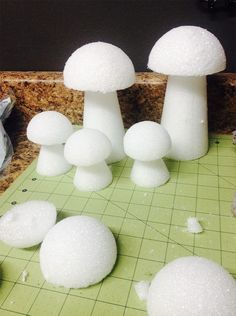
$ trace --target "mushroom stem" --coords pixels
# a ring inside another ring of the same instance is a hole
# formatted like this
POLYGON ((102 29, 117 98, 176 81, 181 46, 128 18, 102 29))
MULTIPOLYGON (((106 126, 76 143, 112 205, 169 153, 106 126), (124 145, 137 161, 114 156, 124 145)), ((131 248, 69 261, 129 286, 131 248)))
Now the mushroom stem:
POLYGON ((45 176, 57 176, 66 173, 71 168, 71 164, 70 164, 65 160, 64 155, 64 145, 60 144, 56 144, 58 145, 51 145, 49 146, 43 145, 40 150, 36 170, 38 174, 45 176))
POLYGON ((121 115, 117 94, 116 92, 102 93, 98 92, 94 92, 86 91, 84 98, 84 107, 83 126, 86 128, 90 128, 98 130, 105 134, 112 143, 112 152, 110 156, 106 160, 109 164, 120 160, 124 158, 125 156, 123 145, 124 127, 121 115))
POLYGON ((206 80, 206 76, 193 77, 175 76, 169 76, 167 84, 161 123, 167 130, 172 140, 172 147, 167 156, 170 158, 178 160, 193 160, 205 155, 208 149, 208 135, 207 112, 207 101, 206 80))
POLYGON ((109 168, 105 162, 104 161, 97 164, 90 166, 78 166, 74 177, 74 184, 79 190, 84 191, 96 191, 100 190, 104 188, 110 184, 112 180, 112 174, 109 168))
POLYGON ((149 162, 143 161, 135 160, 131 171, 131 180, 136 184, 139 186, 148 188, 155 187, 159 186, 167 182, 170 176, 169 172, 163 160, 161 159, 157 159, 159 160, 151 161, 147 161, 149 162))

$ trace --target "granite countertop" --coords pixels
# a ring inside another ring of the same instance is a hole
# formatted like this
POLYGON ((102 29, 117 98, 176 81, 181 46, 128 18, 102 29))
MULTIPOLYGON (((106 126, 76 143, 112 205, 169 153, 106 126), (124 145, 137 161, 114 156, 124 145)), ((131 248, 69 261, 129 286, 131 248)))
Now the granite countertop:
MULTIPOLYGON (((12 161, 0 177, 0 192, 4 192, 15 179, 22 173, 38 154, 39 146, 28 141, 26 137, 26 128, 29 121, 35 114, 45 110, 56 110, 64 114, 75 124, 82 124, 83 108, 83 92, 72 90, 66 88, 63 83, 62 73, 58 72, 0 72, 0 97, 7 93, 11 89, 16 97, 16 105, 10 117, 7 121, 5 127, 12 141, 14 149, 14 155, 12 161)), ((138 121, 145 120, 151 120, 159 122, 162 110, 167 77, 159 74, 146 72, 148 73, 137 73, 136 78, 136 83, 131 87, 122 91, 118 91, 118 95, 125 127, 127 128, 138 121)), ((208 77, 208 95, 209 131, 216 133, 230 133, 236 129, 236 74, 222 73, 208 77)))

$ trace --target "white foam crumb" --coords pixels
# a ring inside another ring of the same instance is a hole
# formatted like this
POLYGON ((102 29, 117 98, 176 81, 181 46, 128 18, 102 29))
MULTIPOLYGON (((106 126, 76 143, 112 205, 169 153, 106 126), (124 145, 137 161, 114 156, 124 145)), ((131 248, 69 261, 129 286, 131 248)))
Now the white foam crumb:
POLYGON ((233 215, 236 216, 236 194, 235 192, 232 202, 232 206, 231 210, 233 215))
POLYGON ((189 217, 187 220, 187 231, 191 233, 197 234, 202 232, 203 230, 203 229, 198 220, 198 218, 194 217, 189 217))
POLYGON ((11 300, 10 303, 11 305, 15 303, 15 301, 11 300))
POLYGON ((28 271, 24 270, 21 275, 22 282, 26 282, 29 274, 28 271))
POLYGON ((150 284, 150 282, 148 281, 141 281, 137 283, 134 286, 135 290, 137 295, 141 301, 147 300, 148 292, 150 284))

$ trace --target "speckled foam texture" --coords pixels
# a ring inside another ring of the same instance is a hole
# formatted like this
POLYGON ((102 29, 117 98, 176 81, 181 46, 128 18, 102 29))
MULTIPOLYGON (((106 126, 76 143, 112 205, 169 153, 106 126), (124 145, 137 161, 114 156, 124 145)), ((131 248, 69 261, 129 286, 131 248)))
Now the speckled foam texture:
POLYGON ((172 29, 165 34, 156 42, 149 55, 148 67, 153 71, 169 75, 190 76, 201 76, 215 73, 224 70, 226 66, 226 59, 223 47, 217 38, 211 33, 205 29, 195 26, 182 26, 172 29))
POLYGON ((94 129, 84 128, 72 134, 68 139, 65 145, 64 154, 66 159, 72 164, 78 166, 90 166, 98 163, 103 161, 110 155, 112 148, 111 143, 107 137, 103 133, 99 131, 94 129))
POLYGON ((133 64, 129 57, 119 48, 111 44, 100 42, 93 42, 95 43, 90 43, 83 46, 78 49, 70 56, 65 65, 63 73, 64 77, 64 84, 69 88, 85 91, 104 92, 102 93, 112 92, 118 90, 124 89, 134 84, 135 80, 135 73, 133 64))
POLYGON ((200 257, 183 257, 175 260, 168 264, 157 273, 149 289, 147 303, 147 307, 149 316, 210 316, 236 316, 236 282, 230 274, 222 267, 213 261, 200 257))
POLYGON ((34 116, 29 123, 27 129, 27 136, 29 140, 37 144, 44 145, 53 145, 65 143, 67 139, 73 132, 73 127, 71 123, 67 117, 60 113, 56 111, 44 111, 34 116))
POLYGON ((170 137, 164 127, 159 124, 155 122, 149 121, 144 121, 137 123, 130 127, 127 131, 124 138, 124 149, 126 154, 130 157, 137 160, 144 161, 152 161, 161 158, 167 154, 171 146, 171 142, 170 137))
POLYGON ((117 253, 116 242, 110 230, 105 225, 95 218, 87 216, 71 216, 57 223, 47 234, 42 244, 40 251, 40 264, 43 275, 48 282, 58 286, 62 286, 68 288, 83 288, 99 282, 110 273, 116 261, 117 253))
POLYGON ((38 200, 32 200, 14 206, 8 211, 0 218, 0 240, 1 240, 8 245, 19 248, 26 248, 31 247, 40 243, 43 239, 48 231, 55 223, 57 214, 55 206, 51 203, 46 201, 38 200))

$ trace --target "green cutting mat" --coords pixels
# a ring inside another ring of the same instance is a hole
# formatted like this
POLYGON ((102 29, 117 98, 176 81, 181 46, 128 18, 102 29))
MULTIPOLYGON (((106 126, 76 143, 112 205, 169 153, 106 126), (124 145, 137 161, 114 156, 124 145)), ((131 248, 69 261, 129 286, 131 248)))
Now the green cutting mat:
POLYGON ((74 170, 64 176, 49 178, 38 176, 35 171, 35 161, 0 198, 1 215, 13 205, 32 199, 40 199, 52 201, 57 207, 59 220, 67 216, 79 214, 84 214, 96 217, 109 226, 116 238, 118 246, 118 258, 116 266, 110 275, 102 282, 86 289, 66 289, 52 286, 44 281, 39 266, 39 246, 26 250, 12 248, 0 243, 1 276, 0 293, 0 316, 29 315, 51 316, 55 315, 68 316, 78 315, 117 316, 146 315, 144 303, 139 301, 133 287, 134 283, 141 280, 151 280, 154 274, 162 268, 164 264, 180 256, 198 255, 210 258, 224 266, 231 274, 236 275, 236 219, 231 216, 231 204, 236 185, 236 147, 232 146, 231 136, 213 136, 210 141, 210 150, 206 156, 198 160, 188 162, 166 161, 172 177, 168 183, 156 189, 146 189, 134 186, 129 179, 132 161, 128 159, 115 164, 112 168, 114 179, 111 185, 106 189, 98 192, 88 193, 80 192, 73 187, 72 181, 74 170), (185 223, 189 216, 197 216, 205 230, 202 234, 194 235, 187 232, 185 223), (26 283, 22 281, 22 273, 25 269, 29 273, 26 283))

